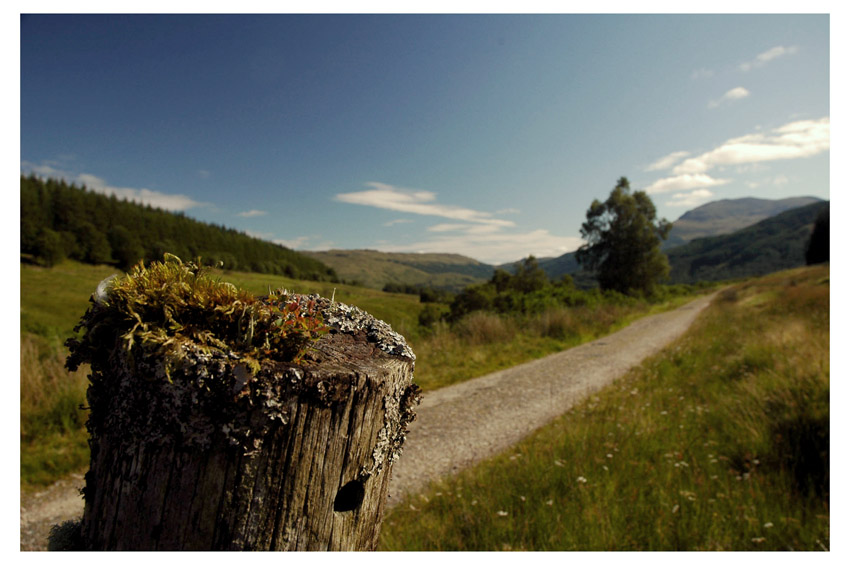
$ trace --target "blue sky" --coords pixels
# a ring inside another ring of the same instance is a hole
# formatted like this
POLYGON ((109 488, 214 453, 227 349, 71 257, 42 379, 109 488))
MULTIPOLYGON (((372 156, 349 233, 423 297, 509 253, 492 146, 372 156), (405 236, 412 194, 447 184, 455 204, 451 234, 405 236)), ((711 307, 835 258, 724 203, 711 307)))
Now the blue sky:
POLYGON ((661 216, 671 220, 701 204, 722 198, 813 196, 830 199, 830 23, 828 15, 169 15, 31 15, 20 20, 21 172, 57 177, 237 229, 296 249, 365 248, 389 251, 460 253, 493 264, 534 256, 555 256, 578 248, 584 214, 594 198, 604 200, 621 175, 650 194, 661 216))

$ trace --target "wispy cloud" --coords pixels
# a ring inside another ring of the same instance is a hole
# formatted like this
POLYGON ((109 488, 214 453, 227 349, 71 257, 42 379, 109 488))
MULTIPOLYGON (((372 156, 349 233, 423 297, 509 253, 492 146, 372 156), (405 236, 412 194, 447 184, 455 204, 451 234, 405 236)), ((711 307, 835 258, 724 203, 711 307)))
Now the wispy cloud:
POLYGON ((114 195, 119 198, 171 211, 183 211, 189 209, 208 205, 207 203, 199 202, 183 194, 171 194, 144 188, 116 187, 111 185, 100 177, 86 173, 73 174, 44 164, 40 165, 24 162, 21 170, 31 171, 37 175, 58 179, 63 179, 68 182, 86 186, 88 190, 107 195, 114 195))
POLYGON ((436 201, 436 193, 429 191, 404 189, 378 182, 365 183, 372 188, 364 191, 336 194, 337 201, 421 215, 441 217, 448 219, 508 227, 515 226, 514 222, 495 218, 489 213, 456 206, 441 204, 436 201))
POLYGON ((669 169, 678 162, 691 154, 687 151, 675 151, 657 160, 645 168, 645 171, 652 171, 669 169))
POLYGON ((711 78, 715 74, 713 70, 702 68, 692 71, 691 78, 693 80, 699 80, 711 78))
POLYGON ((492 233, 472 233, 468 230, 446 230, 446 233, 419 242, 407 244, 386 244, 377 247, 382 251, 395 252, 452 252, 468 256, 489 264, 501 264, 519 260, 532 254, 539 258, 559 256, 576 249, 584 242, 578 237, 564 237, 551 234, 548 230, 541 229, 523 233, 496 231, 492 233))
POLYGON ((667 201, 665 205, 676 207, 694 207, 702 204, 714 197, 714 193, 707 189, 700 189, 689 192, 676 194, 672 196, 671 200, 667 201))
POLYGON ((644 190, 648 194, 653 194, 678 191, 682 191, 690 189, 699 188, 704 189, 708 187, 717 186, 729 183, 731 179, 717 179, 705 174, 683 174, 675 176, 659 179, 644 190))
POLYGON ((713 100, 708 103, 708 108, 712 109, 733 101, 742 99, 750 96, 750 92, 744 87, 737 87, 728 91, 717 100, 713 100))
POLYGON ((295 250, 308 250, 327 249, 333 247, 334 243, 316 235, 309 235, 299 236, 289 239, 280 238, 271 232, 261 232, 250 230, 244 230, 244 233, 252 237, 274 243, 295 250))
POLYGON ((263 216, 267 215, 269 213, 266 211, 252 209, 247 211, 241 212, 236 215, 247 218, 263 216))
POLYGON ((384 223, 383 225, 386 227, 391 227, 395 225, 413 223, 413 220, 407 219, 395 219, 384 223))
POLYGON ((776 46, 756 56, 753 60, 745 62, 739 65, 739 70, 746 72, 764 65, 773 60, 783 56, 797 53, 799 47, 795 46, 776 46))
POLYGON ((793 122, 775 129, 768 133, 756 133, 728 140, 717 148, 698 156, 686 160, 675 167, 672 171, 674 175, 680 175, 704 173, 717 166, 738 165, 780 160, 807 158, 829 150, 830 144, 830 121, 828 117, 815 120, 805 120, 793 122))
POLYGON ((422 239, 413 243, 380 242, 374 246, 381 251, 396 252, 449 252, 462 254, 490 264, 500 264, 518 260, 529 255, 540 257, 562 255, 579 247, 583 241, 577 237, 565 237, 554 235, 544 229, 522 232, 516 229, 516 224, 512 221, 496 218, 496 214, 518 213, 514 208, 493 213, 443 204, 438 201, 436 192, 405 189, 378 182, 370 182, 366 191, 338 194, 336 200, 343 202, 420 215, 442 218, 451 221, 434 224, 427 228, 422 239))
POLYGON ((310 236, 300 236, 293 239, 272 239, 273 242, 293 250, 301 249, 305 249, 309 241, 314 238, 310 236))

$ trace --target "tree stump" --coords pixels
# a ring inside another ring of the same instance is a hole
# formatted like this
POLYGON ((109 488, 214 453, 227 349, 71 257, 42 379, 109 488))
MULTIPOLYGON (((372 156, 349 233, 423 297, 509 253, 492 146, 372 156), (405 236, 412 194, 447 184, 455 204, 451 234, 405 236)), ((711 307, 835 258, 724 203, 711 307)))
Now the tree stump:
MULTIPOLYGON (((299 363, 263 362, 255 374, 238 355, 184 343, 179 367, 164 375, 162 362, 143 351, 131 355, 105 354, 92 363, 91 385, 88 390, 91 461, 84 490, 85 506, 81 536, 85 550, 374 550, 378 542, 393 462, 398 456, 419 395, 412 381, 415 357, 402 338, 386 325, 358 309, 314 296, 331 331, 320 338, 299 363)), ((121 345, 117 341, 102 346, 117 352, 121 345)))

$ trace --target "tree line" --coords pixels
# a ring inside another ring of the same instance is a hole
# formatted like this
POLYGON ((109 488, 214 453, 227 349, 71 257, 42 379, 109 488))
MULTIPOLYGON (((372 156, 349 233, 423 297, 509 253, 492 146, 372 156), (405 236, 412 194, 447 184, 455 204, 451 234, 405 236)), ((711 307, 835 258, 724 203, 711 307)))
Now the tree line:
POLYGON ((334 271, 319 261, 274 243, 255 238, 231 228, 205 223, 171 212, 97 193, 64 181, 21 175, 21 254, 49 267, 66 258, 90 264, 110 264, 125 270, 140 261, 160 260, 166 252, 185 258, 201 257, 205 264, 219 265, 226 269, 273 274, 307 280, 338 280, 334 271))

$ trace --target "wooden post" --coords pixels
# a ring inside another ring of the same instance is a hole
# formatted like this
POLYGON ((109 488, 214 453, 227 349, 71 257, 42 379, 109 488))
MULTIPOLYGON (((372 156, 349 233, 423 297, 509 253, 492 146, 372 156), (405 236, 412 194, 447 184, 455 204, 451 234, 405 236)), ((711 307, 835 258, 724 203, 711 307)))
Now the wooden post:
MULTIPOLYGON (((84 490, 85 504, 81 536, 85 550, 373 550, 377 546, 393 462, 398 456, 419 395, 412 381, 415 357, 402 338, 382 322, 355 308, 312 296, 319 303, 329 330, 298 363, 263 362, 255 375, 237 355, 183 343, 178 377, 173 370, 165 379, 162 362, 141 351, 134 355, 104 355, 101 363, 92 362, 92 383, 89 389, 91 463, 84 490)), ((117 351, 121 343, 102 343, 117 351)))

